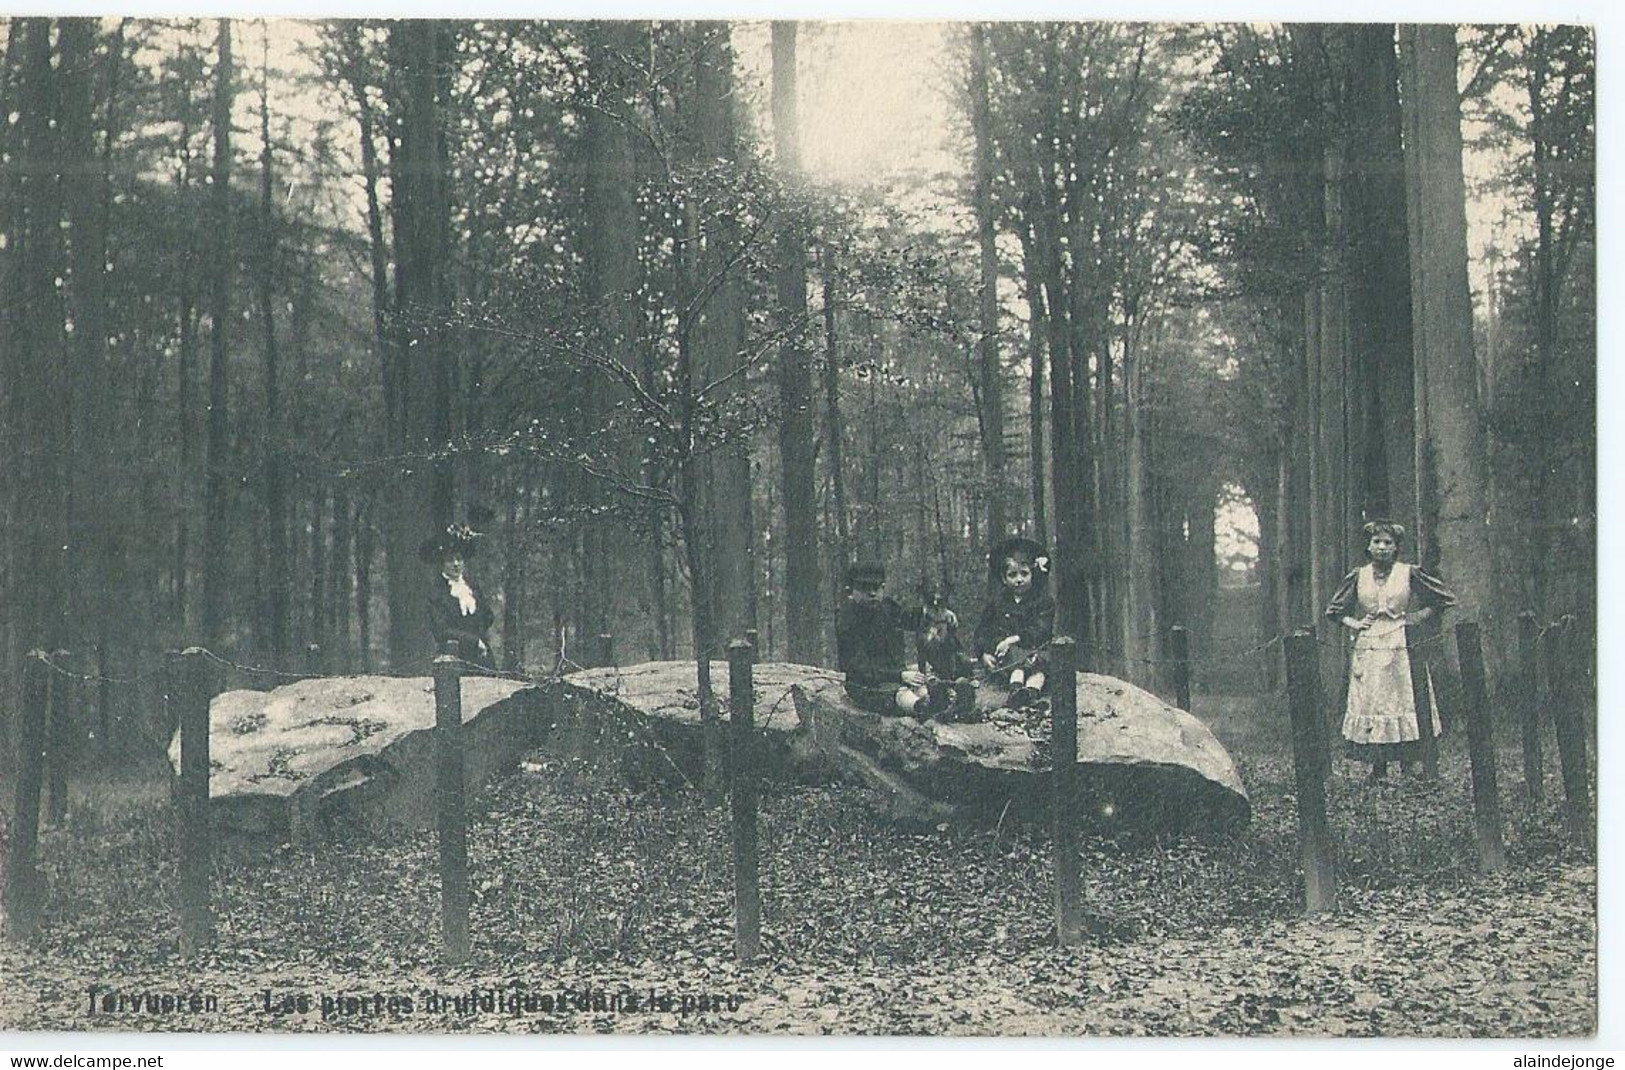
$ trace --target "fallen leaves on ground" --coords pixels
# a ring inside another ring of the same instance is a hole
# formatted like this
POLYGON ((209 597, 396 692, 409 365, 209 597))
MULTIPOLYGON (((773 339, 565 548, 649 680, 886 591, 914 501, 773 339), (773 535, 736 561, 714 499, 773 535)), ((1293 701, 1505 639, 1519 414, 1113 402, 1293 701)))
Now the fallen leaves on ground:
MULTIPOLYGON (((912 831, 886 824, 865 792, 844 786, 775 789, 764 798, 760 821, 764 956, 751 966, 735 961, 730 818, 688 789, 626 790, 584 765, 540 754, 475 799, 469 838, 474 958, 459 967, 441 962, 436 836, 428 831, 381 842, 342 835, 309 847, 223 848, 216 873, 217 944, 196 962, 182 963, 175 941, 169 814, 149 805, 136 819, 83 816, 43 840, 49 910, 38 946, 0 945, 0 1027, 55 1030, 696 1032, 1136 1035, 1575 1036, 1596 1028, 1595 866, 1562 843, 1554 810, 1509 821, 1509 872, 1490 878, 1477 873, 1464 756, 1448 748, 1440 782, 1363 783, 1354 767, 1336 769, 1327 789, 1340 860, 1341 910, 1327 917, 1302 916, 1290 753, 1270 735, 1233 746, 1254 801, 1253 825, 1228 839, 1090 839, 1081 844, 1090 936, 1081 947, 1053 947, 1050 849, 1041 819, 912 831), (92 1013, 89 985, 115 992, 194 992, 215 995, 219 1008, 202 1014, 92 1013)), ((1503 751, 1504 784, 1515 760, 1503 751)))

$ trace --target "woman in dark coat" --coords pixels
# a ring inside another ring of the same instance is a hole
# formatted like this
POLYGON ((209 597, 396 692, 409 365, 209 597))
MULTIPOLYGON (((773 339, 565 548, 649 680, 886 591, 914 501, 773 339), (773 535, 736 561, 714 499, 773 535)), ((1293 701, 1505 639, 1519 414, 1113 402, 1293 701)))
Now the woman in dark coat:
POLYGON ((1379 520, 1364 525, 1368 563, 1348 573, 1325 613, 1354 634, 1346 708, 1342 731, 1350 757, 1372 763, 1371 780, 1384 779, 1389 760, 1414 761, 1424 721, 1433 735, 1442 734, 1430 680, 1423 690, 1429 696, 1427 716, 1418 716, 1412 684, 1413 667, 1406 645, 1405 625, 1420 623, 1441 609, 1457 604, 1454 594, 1439 580, 1418 567, 1396 560, 1406 529, 1393 521, 1379 520))
POLYGON ((437 573, 431 584, 428 611, 437 651, 443 650, 445 642, 456 641, 459 645, 459 657, 494 671, 496 663, 486 636, 494 621, 494 611, 466 570, 466 560, 474 554, 477 544, 471 531, 455 524, 443 534, 425 541, 420 547, 419 555, 424 561, 438 566, 437 573))

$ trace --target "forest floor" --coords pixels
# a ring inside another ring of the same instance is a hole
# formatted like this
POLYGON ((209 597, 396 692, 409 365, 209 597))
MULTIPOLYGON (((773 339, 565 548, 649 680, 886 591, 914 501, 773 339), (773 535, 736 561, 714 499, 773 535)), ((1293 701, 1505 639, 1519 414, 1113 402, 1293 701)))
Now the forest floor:
MULTIPOLYGON (((470 836, 474 955, 465 966, 441 965, 434 833, 384 842, 343 836, 303 848, 228 848, 219 860, 216 947, 192 964, 180 961, 173 930, 170 813, 156 784, 97 780, 41 844, 50 905, 38 945, 0 944, 0 1030, 896 1034, 939 1035, 1575 1037, 1597 1028, 1595 862, 1562 841, 1556 807, 1523 815, 1516 750, 1502 747, 1499 766, 1508 815, 1509 873, 1487 878, 1476 871, 1464 746, 1450 740, 1436 785, 1405 778, 1368 786, 1361 767, 1340 762, 1327 788, 1340 861, 1340 910, 1329 917, 1303 916, 1288 746, 1259 702, 1199 697, 1197 710, 1235 755, 1255 806, 1251 827, 1227 839, 1091 838, 1081 846, 1093 935, 1079 948, 1053 947, 1048 839, 1040 823, 954 824, 918 832, 887 825, 860 788, 783 787, 764 798, 761 821, 764 957, 748 967, 734 961, 727 810, 705 808, 691 790, 631 792, 575 762, 538 758, 476 797, 470 836), (118 996, 181 995, 177 1010, 117 1009, 118 996)), ((1546 798, 1562 798, 1553 775, 1546 798)))

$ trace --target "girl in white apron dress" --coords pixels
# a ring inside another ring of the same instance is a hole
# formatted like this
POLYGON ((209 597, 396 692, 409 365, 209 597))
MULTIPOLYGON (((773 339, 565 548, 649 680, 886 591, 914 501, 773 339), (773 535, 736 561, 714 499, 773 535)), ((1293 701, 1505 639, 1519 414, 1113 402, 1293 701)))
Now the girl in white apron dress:
MULTIPOLYGON (((1403 526, 1390 521, 1375 521, 1364 525, 1369 563, 1348 573, 1327 610, 1327 616, 1343 625, 1355 636, 1342 732, 1351 757, 1372 763, 1371 779, 1383 779, 1389 761, 1410 762, 1416 758, 1421 728, 1412 685, 1412 664, 1405 644, 1405 625, 1420 623, 1438 610, 1456 604, 1455 596, 1437 579, 1420 568, 1397 560, 1399 545, 1405 534, 1403 526)), ((1424 690, 1428 697, 1427 725, 1435 737, 1442 732, 1430 680, 1424 690)))

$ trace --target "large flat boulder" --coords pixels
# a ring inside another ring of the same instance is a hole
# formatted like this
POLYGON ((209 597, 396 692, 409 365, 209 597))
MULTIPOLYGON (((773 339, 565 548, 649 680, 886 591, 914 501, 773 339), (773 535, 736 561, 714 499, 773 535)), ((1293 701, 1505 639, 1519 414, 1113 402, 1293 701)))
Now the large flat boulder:
MULTIPOLYGON (((1048 810, 1048 725, 1000 709, 1006 693, 991 687, 980 692, 978 723, 946 724, 867 712, 847 701, 838 672, 792 663, 767 663, 754 667, 756 715, 770 772, 810 779, 842 774, 883 791, 895 816, 930 821, 952 812, 1038 814, 1048 810)), ((1231 828, 1250 819, 1250 802, 1231 756, 1198 718, 1131 684, 1110 676, 1082 673, 1078 678, 1079 820, 1106 831, 1128 828, 1158 830, 1231 828)), ((701 754, 695 665, 691 662, 655 662, 624 669, 595 669, 565 677, 558 696, 572 712, 558 723, 590 723, 594 739, 617 735, 605 726, 634 724, 691 778, 697 778, 701 754)), ((724 708, 728 679, 726 662, 712 662, 712 683, 724 708)))
MULTIPOLYGON (((337 820, 370 828, 427 827, 434 823, 433 729, 435 720, 434 684, 429 677, 362 676, 307 679, 266 691, 236 690, 219 693, 210 704, 211 810, 217 824, 255 838, 300 837, 319 824, 337 820)), ((538 692, 522 681, 471 675, 461 680, 466 782, 473 788, 509 770, 546 727, 538 692)), ((170 744, 170 760, 179 768, 179 737, 170 744)))
MULTIPOLYGON (((692 661, 660 661, 625 667, 594 668, 571 674, 547 688, 554 729, 547 743, 567 753, 615 757, 624 775, 641 778, 675 775, 696 784, 703 768, 703 744, 696 664, 692 661)), ((762 735, 762 759, 767 776, 791 778, 817 778, 827 773, 803 723, 796 695, 843 695, 841 674, 832 670, 794 663, 766 662, 753 666, 754 720, 762 735)), ((722 719, 726 717, 729 688, 729 665, 723 661, 711 662, 711 683, 722 719)))
MULTIPOLYGON (((267 691, 225 691, 211 703, 212 808, 219 823, 258 837, 300 836, 333 822, 373 829, 430 826, 434 819, 434 691, 430 678, 355 676, 305 680, 267 691)), ((1048 812, 1048 721, 998 709, 1002 693, 984 690, 980 722, 948 724, 868 713, 847 701, 838 672, 793 663, 764 663, 754 668, 755 718, 766 776, 784 779, 852 778, 878 790, 895 817, 932 823, 957 813, 1034 816, 1048 812)), ((465 767, 471 791, 516 767, 533 748, 588 759, 630 780, 699 783, 704 748, 694 663, 658 662, 578 672, 561 679, 531 682, 475 675, 462 680, 465 767)), ((1228 753, 1197 718, 1113 677, 1081 674, 1078 683, 1080 794, 1077 819, 1104 829, 1230 827, 1249 819, 1248 797, 1228 753)), ((729 667, 713 661, 712 682, 725 718, 729 667)))
MULTIPOLYGON (((1103 832, 1127 828, 1156 831, 1234 828, 1250 819, 1250 802, 1233 760, 1207 727, 1194 716, 1129 683, 1109 676, 1080 672, 1077 685, 1079 782, 1077 819, 1103 832)), ((986 692, 977 723, 947 724, 871 713, 851 705, 841 692, 822 689, 796 692, 807 733, 827 752, 835 743, 868 755, 926 796, 975 812, 1043 813, 1049 803, 1049 722, 997 708, 1000 691, 986 692)))

